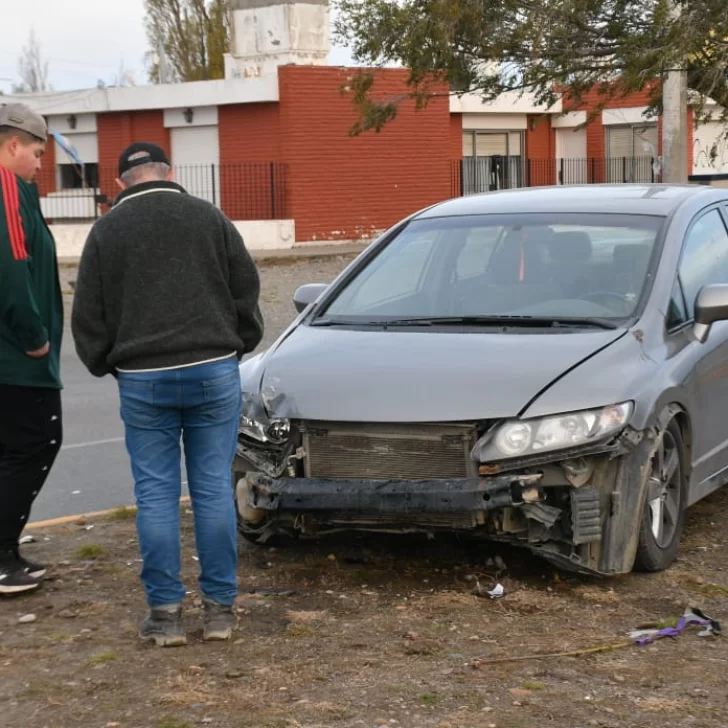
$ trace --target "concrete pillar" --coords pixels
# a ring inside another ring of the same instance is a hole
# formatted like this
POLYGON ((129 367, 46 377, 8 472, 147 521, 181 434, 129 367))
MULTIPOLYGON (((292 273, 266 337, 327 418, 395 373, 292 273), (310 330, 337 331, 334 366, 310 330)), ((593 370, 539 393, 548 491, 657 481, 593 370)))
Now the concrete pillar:
POLYGON ((688 151, 687 147, 688 133, 687 94, 687 72, 683 70, 671 70, 666 75, 663 88, 662 152, 663 160, 663 182, 668 183, 676 183, 683 184, 688 182, 688 151))

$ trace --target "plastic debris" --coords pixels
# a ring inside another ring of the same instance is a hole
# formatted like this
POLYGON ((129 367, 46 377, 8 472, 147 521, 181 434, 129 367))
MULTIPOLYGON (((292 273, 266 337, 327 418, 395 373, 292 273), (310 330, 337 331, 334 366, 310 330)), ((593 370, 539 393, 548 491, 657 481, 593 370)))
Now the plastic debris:
POLYGON ((19 543, 21 545, 33 543, 37 542, 36 541, 35 537, 31 535, 27 535, 20 538, 19 543))
POLYGON ((473 592, 476 596, 487 597, 494 599, 500 598, 504 596, 505 590, 502 584, 497 583, 494 588, 489 590, 481 585, 477 577, 474 576, 467 580, 475 580, 475 585, 473 592))
POLYGON ((673 626, 659 626, 633 630, 627 634, 639 646, 644 646, 664 637, 676 638, 689 626, 698 626, 704 628, 698 633, 698 637, 721 636, 721 628, 719 622, 705 614, 701 609, 688 607, 673 626))

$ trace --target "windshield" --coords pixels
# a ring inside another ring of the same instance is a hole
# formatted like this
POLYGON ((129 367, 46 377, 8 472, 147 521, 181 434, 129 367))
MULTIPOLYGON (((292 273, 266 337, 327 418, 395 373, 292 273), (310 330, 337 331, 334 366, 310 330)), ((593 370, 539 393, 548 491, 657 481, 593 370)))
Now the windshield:
POLYGON ((654 267, 653 252, 663 218, 650 216, 584 213, 537 215, 489 215, 415 220, 407 226, 339 292, 336 297, 320 315, 329 321, 366 322, 447 317, 517 317, 587 319, 627 319, 634 313, 654 267))

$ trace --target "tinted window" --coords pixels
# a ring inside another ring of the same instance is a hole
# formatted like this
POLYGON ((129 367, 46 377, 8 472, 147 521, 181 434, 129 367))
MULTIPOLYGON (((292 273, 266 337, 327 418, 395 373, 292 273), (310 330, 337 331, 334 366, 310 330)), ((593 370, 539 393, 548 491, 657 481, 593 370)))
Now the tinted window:
POLYGON ((332 318, 371 320, 418 316, 480 316, 497 315, 626 318, 633 314, 652 272, 655 242, 664 218, 640 215, 543 213, 537 214, 471 216, 413 221, 366 266, 350 282, 322 315, 332 318))
POLYGON ((728 283, 728 233, 717 208, 705 214, 694 223, 685 239, 679 273, 685 297, 689 318, 693 317, 694 304, 699 291, 703 286, 716 283, 728 283))

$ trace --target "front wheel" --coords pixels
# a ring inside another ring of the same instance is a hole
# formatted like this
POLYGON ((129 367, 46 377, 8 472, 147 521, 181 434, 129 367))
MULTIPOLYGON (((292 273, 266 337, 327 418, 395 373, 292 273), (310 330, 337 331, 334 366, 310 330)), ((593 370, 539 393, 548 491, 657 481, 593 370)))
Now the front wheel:
POLYGON ((652 459, 651 468, 640 527, 638 544, 634 568, 636 571, 653 572, 664 570, 670 566, 676 558, 683 528, 687 498, 687 482, 683 438, 679 427, 673 419, 664 432, 661 441, 652 459))

